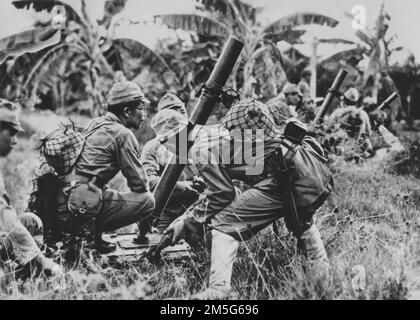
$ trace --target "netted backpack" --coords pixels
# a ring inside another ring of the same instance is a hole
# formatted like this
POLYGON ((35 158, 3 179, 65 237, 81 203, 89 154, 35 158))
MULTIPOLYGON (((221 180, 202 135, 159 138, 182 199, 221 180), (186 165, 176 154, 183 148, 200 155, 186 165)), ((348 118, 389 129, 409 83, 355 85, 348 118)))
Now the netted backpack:
POLYGON ((69 174, 73 168, 83 149, 86 139, 85 135, 74 127, 74 123, 68 124, 61 124, 59 128, 43 139, 40 140, 41 144, 39 147, 40 152, 45 158, 49 166, 51 166, 56 172, 60 176, 69 174))

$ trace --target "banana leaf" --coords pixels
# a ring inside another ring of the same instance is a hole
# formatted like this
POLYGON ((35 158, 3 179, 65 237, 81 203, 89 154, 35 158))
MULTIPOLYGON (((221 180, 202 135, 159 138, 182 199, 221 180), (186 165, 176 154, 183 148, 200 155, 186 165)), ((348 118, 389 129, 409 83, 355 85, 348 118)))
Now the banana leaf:
POLYGON ((164 25, 168 26, 169 28, 195 32, 199 34, 204 34, 208 36, 218 36, 225 37, 229 36, 230 31, 228 27, 221 23, 217 21, 203 16, 192 14, 168 14, 166 15, 158 15, 154 16, 155 23, 159 22, 164 25))
POLYGON ((14 59, 18 57, 27 53, 32 53, 40 51, 48 47, 55 45, 59 43, 61 39, 61 31, 50 27, 46 28, 39 28, 26 31, 4 38, 0 40, 0 65, 5 61, 10 58, 14 59))
POLYGON ((315 24, 318 25, 332 27, 332 28, 336 27, 339 22, 332 18, 321 14, 310 12, 305 12, 301 13, 295 13, 284 17, 272 23, 264 29, 264 34, 276 34, 281 33, 287 30, 290 30, 299 26, 315 24))

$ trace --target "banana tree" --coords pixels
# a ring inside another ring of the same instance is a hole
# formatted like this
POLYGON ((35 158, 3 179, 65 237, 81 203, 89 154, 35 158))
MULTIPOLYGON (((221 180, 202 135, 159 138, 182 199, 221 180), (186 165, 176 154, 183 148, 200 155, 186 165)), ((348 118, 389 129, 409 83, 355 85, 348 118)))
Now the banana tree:
MULTIPOLYGON (((124 7, 126 0, 109 0, 105 2, 104 17, 96 24, 87 13, 85 0, 80 0, 79 5, 74 4, 76 0, 71 1, 67 0, 58 1, 52 0, 23 0, 12 2, 19 9, 31 9, 52 12, 57 5, 65 8, 67 23, 60 42, 36 54, 26 54, 26 67, 22 69, 22 63, 15 65, 23 70, 21 96, 17 99, 24 100, 37 95, 52 92, 53 104, 64 107, 70 102, 76 102, 80 105, 89 105, 89 114, 96 115, 102 113, 102 105, 104 104, 106 92, 112 84, 116 71, 120 71, 126 74, 126 78, 131 79, 136 78, 139 65, 133 65, 133 62, 142 62, 140 58, 147 59, 160 70, 169 68, 161 57, 139 42, 129 39, 123 39, 109 38, 116 23, 113 18, 119 14, 124 7)), ((0 90, 3 89, 0 82, 0 90)))
MULTIPOLYGON (((395 35, 391 36, 387 35, 391 18, 386 12, 384 3, 382 3, 377 20, 374 27, 371 29, 366 26, 362 29, 357 31, 355 34, 360 40, 361 44, 358 49, 368 58, 368 62, 366 70, 364 71, 363 82, 364 91, 379 99, 388 97, 392 93, 389 89, 395 90, 395 84, 391 83, 388 73, 389 67, 389 59, 392 54, 404 48, 400 47, 393 46, 396 37, 395 35)), ((349 18, 353 18, 352 14, 348 14, 349 18)))
POLYGON ((314 24, 335 27, 338 23, 335 19, 319 14, 310 12, 293 14, 282 18, 264 27, 258 22, 257 17, 262 10, 240 0, 197 0, 199 9, 202 14, 172 14, 155 16, 155 22, 163 24, 171 28, 195 32, 217 37, 222 40, 231 35, 238 37, 245 45, 241 59, 234 71, 235 75, 233 85, 235 89, 241 88, 244 96, 260 95, 269 97, 277 95, 279 90, 287 80, 283 65, 283 56, 276 43, 283 40, 292 44, 301 43, 300 38, 306 31, 295 29, 300 26, 314 24))

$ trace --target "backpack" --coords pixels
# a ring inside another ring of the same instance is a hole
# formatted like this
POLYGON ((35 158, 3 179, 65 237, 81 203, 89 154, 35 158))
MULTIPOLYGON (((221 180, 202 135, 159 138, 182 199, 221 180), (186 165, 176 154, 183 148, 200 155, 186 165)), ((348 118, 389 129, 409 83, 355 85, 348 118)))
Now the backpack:
POLYGON ((332 192, 334 187, 333 175, 326 165, 327 160, 324 156, 323 150, 319 143, 312 137, 306 136, 300 144, 294 144, 283 138, 270 142, 267 152, 268 162, 273 172, 279 186, 285 185, 282 178, 285 173, 279 170, 279 159, 274 158, 276 148, 282 148, 287 167, 291 177, 292 183, 292 189, 297 207, 304 208, 312 212, 318 209, 325 201, 332 192))
POLYGON ((85 135, 80 130, 76 129, 74 123, 70 121, 70 124, 60 124, 59 128, 44 138, 40 140, 41 143, 38 149, 47 161, 48 165, 54 169, 59 176, 63 176, 69 174, 72 170, 82 151, 86 140, 85 135))
POLYGON ((75 127, 74 123, 71 120, 69 124, 60 124, 58 129, 53 132, 46 137, 40 140, 40 145, 38 148, 41 154, 46 160, 49 166, 53 168, 59 176, 64 176, 71 173, 84 148, 87 138, 93 134, 96 130, 105 125, 112 124, 112 122, 107 121, 98 124, 94 121, 85 129, 75 127))

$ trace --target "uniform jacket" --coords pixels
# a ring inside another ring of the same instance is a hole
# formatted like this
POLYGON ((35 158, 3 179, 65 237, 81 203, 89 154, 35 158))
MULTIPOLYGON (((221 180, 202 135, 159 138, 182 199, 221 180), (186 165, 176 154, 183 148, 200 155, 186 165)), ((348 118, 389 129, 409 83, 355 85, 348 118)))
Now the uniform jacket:
POLYGON ((85 176, 95 176, 100 184, 107 184, 120 170, 127 180, 128 186, 132 192, 140 193, 149 191, 149 184, 146 172, 140 160, 140 155, 138 143, 132 131, 124 126, 118 118, 113 113, 108 113, 104 116, 96 119, 91 122, 86 130, 87 137, 85 145, 80 157, 76 165, 76 173, 85 176))
POLYGON ((6 245, 11 244, 16 262, 21 265, 25 265, 32 260, 38 255, 40 254, 40 250, 37 246, 35 241, 27 229, 23 225, 18 218, 16 211, 11 206, 7 194, 2 173, 0 172, 0 244, 2 242, 6 245))

